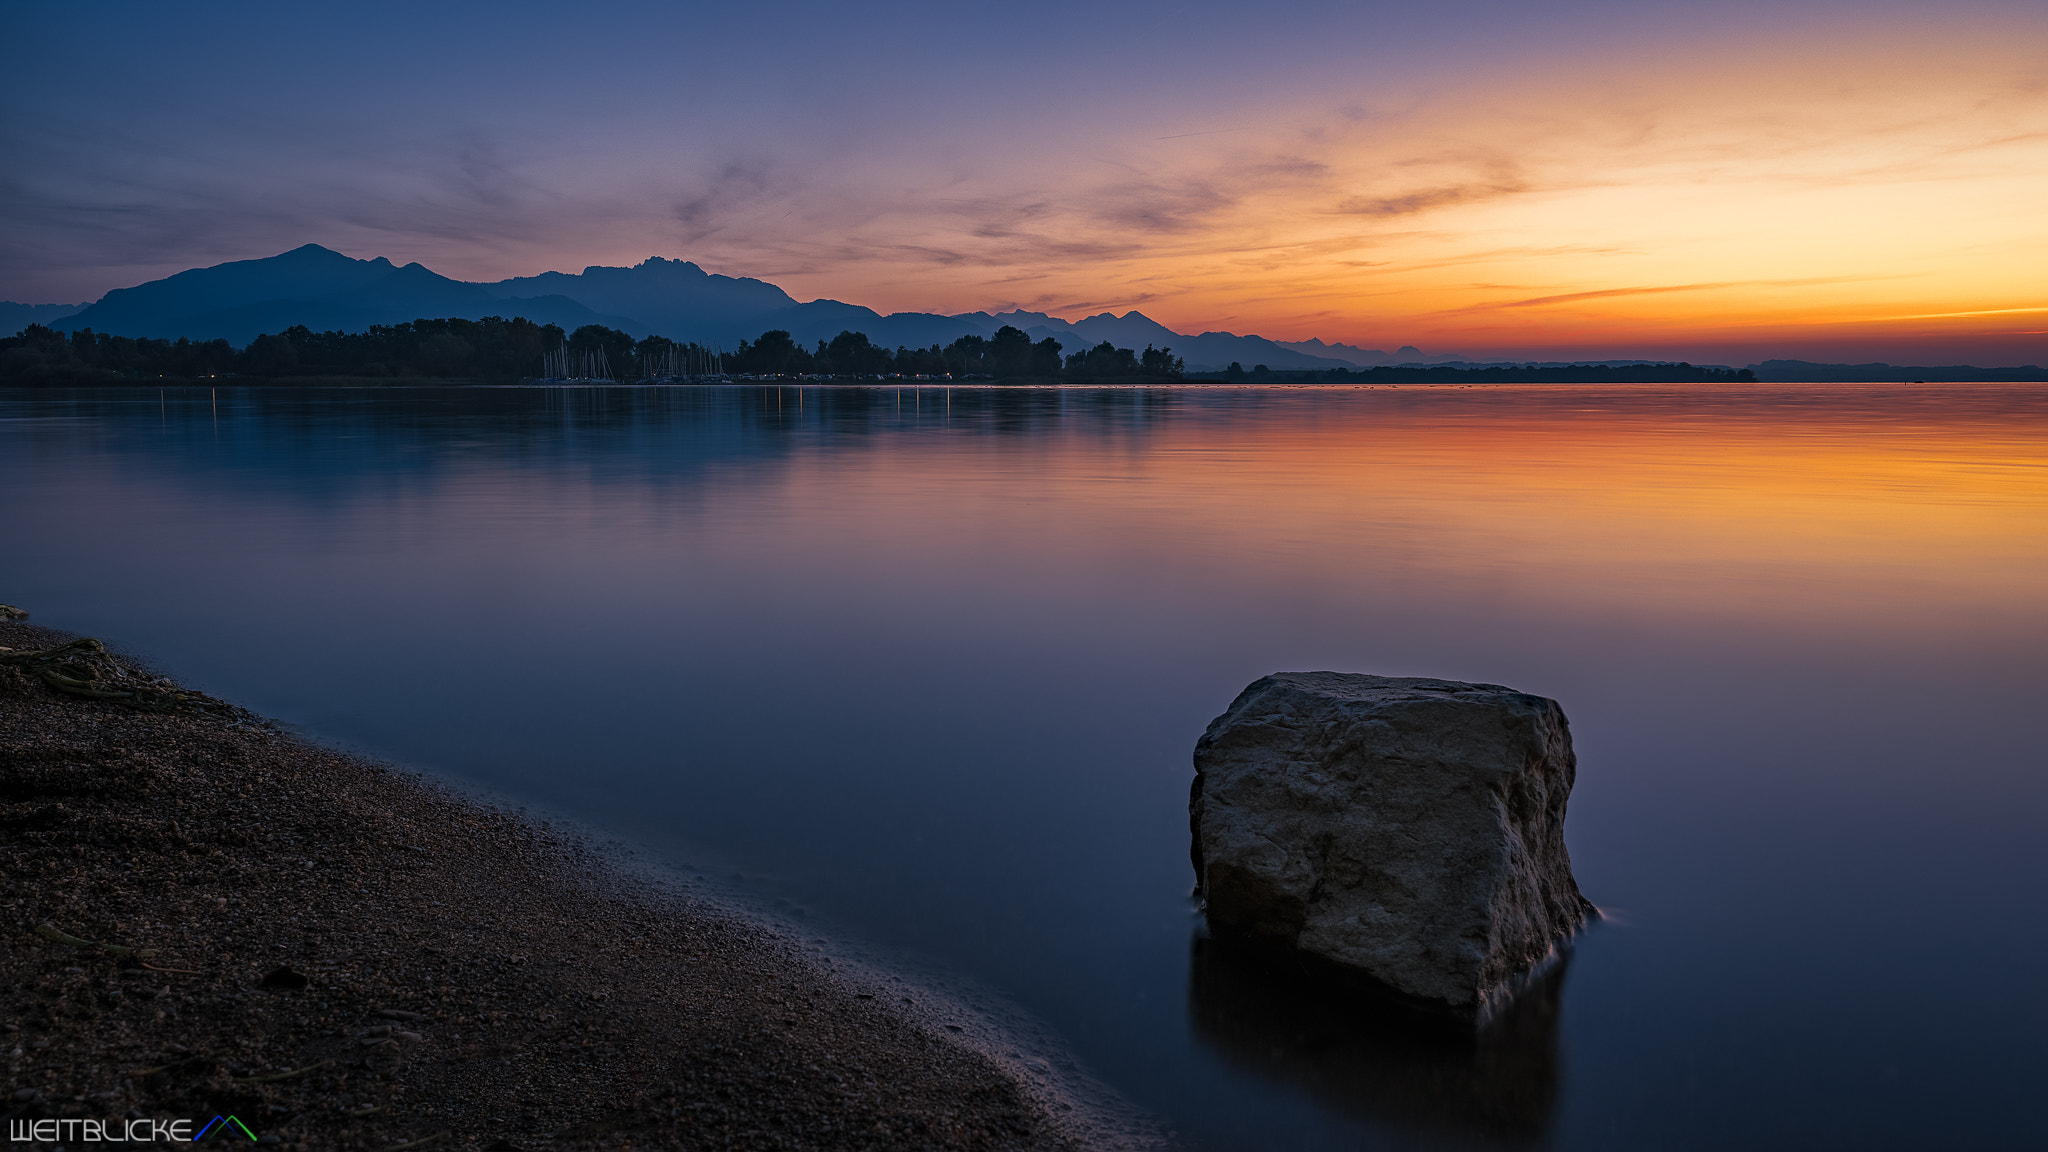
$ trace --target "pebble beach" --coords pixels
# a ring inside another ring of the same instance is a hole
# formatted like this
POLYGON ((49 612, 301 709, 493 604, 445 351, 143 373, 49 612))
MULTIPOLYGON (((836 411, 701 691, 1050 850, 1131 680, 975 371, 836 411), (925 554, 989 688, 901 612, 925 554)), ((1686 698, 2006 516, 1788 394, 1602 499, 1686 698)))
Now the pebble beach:
POLYGON ((717 901, 635 880, 567 833, 420 776, 302 739, 235 708, 180 689, 133 659, 97 651, 48 675, 20 657, 77 639, 17 620, 0 624, 0 931, 0 1057, 6 1061, 9 1130, 73 1148, 182 1119, 189 1135, 219 1116, 236 1142, 308 1149, 1053 1149, 1081 1144, 1057 1103, 921 1009, 914 986, 836 972, 800 939, 717 901))

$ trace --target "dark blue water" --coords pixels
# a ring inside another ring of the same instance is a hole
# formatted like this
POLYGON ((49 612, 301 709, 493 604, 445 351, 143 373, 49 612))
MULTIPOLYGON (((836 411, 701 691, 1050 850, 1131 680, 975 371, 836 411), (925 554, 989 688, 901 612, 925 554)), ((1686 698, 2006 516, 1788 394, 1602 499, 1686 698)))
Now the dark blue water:
POLYGON ((2048 391, 2038 386, 1029 391, 793 389, 0 391, 0 599, 144 654, 199 686, 305 728, 583 820, 696 870, 744 873, 749 891, 808 922, 966 973, 1051 1022, 1092 1070, 1201 1148, 2039 1148, 2048 1142, 2038 1085, 2048 1067, 2042 814, 2048 793, 2048 391), (1269 671, 1323 668, 1502 682, 1560 699, 1571 717, 1582 764, 1567 831, 1582 888, 1612 914, 1511 1028, 1476 1045, 1442 1045, 1268 986, 1229 956, 1195 950, 1184 810, 1193 740, 1244 684, 1269 671))

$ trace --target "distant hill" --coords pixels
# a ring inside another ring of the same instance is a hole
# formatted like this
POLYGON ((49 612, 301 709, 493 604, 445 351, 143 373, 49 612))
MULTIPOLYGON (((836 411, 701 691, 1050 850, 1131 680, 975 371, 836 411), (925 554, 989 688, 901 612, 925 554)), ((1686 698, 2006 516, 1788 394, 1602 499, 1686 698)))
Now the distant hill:
POLYGON ((1327 344, 1318 338, 1304 341, 1276 341, 1281 347, 1303 354, 1334 359, 1356 367, 1369 367, 1397 363, 1397 358, 1379 349, 1362 349, 1348 344, 1327 344))
MULTIPOLYGON (((480 285, 484 291, 504 299, 540 296, 560 296, 575 300, 598 312, 630 317, 647 329, 674 338, 700 338, 733 330, 734 335, 750 339, 766 329, 738 330, 757 317, 797 307, 798 302, 779 287, 757 279, 709 274, 693 263, 652 257, 633 267, 588 266, 579 274, 550 272, 480 285)), ((823 338, 838 334, 836 328, 823 338)))
POLYGON ((1318 338, 1304 341, 1278 341, 1281 346, 1304 354, 1331 358, 1360 367, 1372 367, 1388 365, 1445 363, 1463 360, 1455 354, 1427 354, 1412 345, 1403 345, 1391 353, 1376 349, 1365 349, 1346 344, 1327 344, 1318 338))
POLYGON ((744 337, 750 339, 772 329, 788 330, 797 342, 807 345, 836 336, 841 331, 864 332, 876 346, 895 347, 925 348, 935 343, 943 345, 966 335, 990 336, 998 325, 990 328, 959 318, 927 313, 900 313, 884 315, 865 307, 832 300, 819 300, 756 316, 742 325, 744 337))
POLYGON ((623 326, 634 323, 622 317, 607 316, 563 295, 506 299, 475 285, 440 276, 417 263, 395 268, 388 259, 356 260, 312 243, 275 257, 222 264, 107 293, 101 300, 53 324, 68 331, 83 328, 135 337, 225 339, 241 345, 259 335, 301 324, 316 330, 360 331, 372 325, 404 323, 423 316, 474 319, 493 314, 514 314, 571 328, 592 322, 623 326))
POLYGON ((1265 338, 1253 335, 1241 336, 1226 332, 1206 332, 1184 340, 1186 344, 1175 346, 1175 352, 1184 358, 1191 370, 1213 370, 1227 367, 1230 362, 1238 362, 1248 369, 1262 363, 1273 369, 1296 370, 1323 370, 1353 367, 1343 360, 1306 354, 1265 338), (1204 369, 1195 369, 1199 363, 1204 369))
POLYGON ((2048 371, 2034 365, 2000 368, 1983 368, 1971 366, 1896 366, 1884 363, 1848 364, 1806 362, 1799 360, 1769 360, 1748 366, 1762 382, 1877 382, 2048 381, 2048 371))
POLYGON ((1318 370, 1352 367, 1348 361, 1303 353, 1260 336, 1241 336, 1226 332, 1207 332, 1196 335, 1177 333, 1135 310, 1120 316, 1105 312, 1070 323, 1041 313, 967 314, 961 318, 985 317, 995 325, 1012 324, 1035 336, 1051 335, 1060 340, 1066 352, 1077 351, 1076 340, 1084 347, 1107 341, 1119 347, 1141 349, 1146 346, 1169 348, 1185 361, 1188 371, 1221 371, 1234 361, 1248 369, 1262 363, 1273 369, 1318 370))
POLYGON ((10 301, 0 301, 0 335, 12 334, 31 324, 51 325, 86 308, 89 304, 27 304, 10 301))
POLYGON ((274 257, 232 262, 183 272, 134 287, 114 290, 69 319, 65 327, 88 327, 130 336, 188 335, 169 331, 185 317, 235 311, 278 301, 316 301, 361 289, 397 270, 387 259, 355 260, 312 243, 274 257))

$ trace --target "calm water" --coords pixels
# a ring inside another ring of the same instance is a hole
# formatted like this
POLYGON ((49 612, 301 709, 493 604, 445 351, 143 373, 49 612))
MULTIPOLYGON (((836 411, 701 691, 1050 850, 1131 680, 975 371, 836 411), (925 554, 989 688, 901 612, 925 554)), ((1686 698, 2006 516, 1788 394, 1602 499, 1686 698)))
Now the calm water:
POLYGON ((147 654, 201 686, 307 728, 570 815, 748 889, 809 922, 966 973, 1052 1023, 1093 1070, 1201 1148, 1996 1149, 2047 1145, 2048 986, 2041 820, 2048 782, 2048 388, 1842 387, 943 392, 769 389, 0 391, 1 599, 147 654), (1614 916, 1583 940, 1561 982, 1486 1043, 1451 1047, 1346 1018, 1195 947, 1184 813, 1194 738, 1245 683, 1268 671, 1323 668, 1504 682, 1563 702, 1582 760, 1567 833, 1583 890, 1614 916))

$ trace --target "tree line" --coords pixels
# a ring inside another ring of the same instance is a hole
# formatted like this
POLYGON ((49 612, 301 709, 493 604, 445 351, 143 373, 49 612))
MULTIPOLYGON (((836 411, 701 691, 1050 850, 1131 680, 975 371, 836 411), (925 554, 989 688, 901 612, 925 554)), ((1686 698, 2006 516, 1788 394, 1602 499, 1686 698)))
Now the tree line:
POLYGON ((356 332, 315 332, 302 325, 257 337, 240 349, 223 339, 200 341, 123 337, 83 329, 67 334, 36 324, 0 341, 0 382, 73 384, 234 376, 260 378, 463 379, 502 382, 541 377, 550 352, 596 353, 622 383, 665 374, 849 378, 892 377, 1015 379, 1179 378, 1184 364, 1167 349, 1124 350, 1106 342, 1067 356, 1051 337, 1036 342, 1011 325, 988 337, 966 335, 945 346, 886 348, 862 333, 847 331, 807 349, 784 330, 772 330, 729 349, 653 336, 635 340, 628 332, 592 324, 570 331, 521 318, 423 319, 356 332))
POLYGON ((1007 324, 988 337, 967 334, 948 344, 919 348, 878 346, 864 332, 844 331, 807 349, 786 330, 770 330, 727 351, 652 336, 636 341, 626 332, 589 324, 570 335, 567 346, 574 352, 603 352, 606 363, 631 366, 637 376, 653 376, 661 366, 680 364, 692 375, 707 369, 688 366, 711 364, 709 371, 734 376, 853 378, 892 377, 950 377, 954 379, 1087 379, 1121 377, 1180 378, 1184 363, 1168 349, 1145 348, 1142 352, 1118 348, 1108 342, 1063 357, 1061 343, 1050 336, 1034 342, 1021 330, 1007 324))
POLYGON ((35 324, 0 342, 0 379, 12 383, 101 383, 158 378, 183 379, 229 376, 268 378, 339 376, 372 379, 412 378, 515 379, 535 374, 545 353, 566 339, 562 327, 493 316, 482 320, 424 319, 398 325, 374 326, 362 333, 315 332, 302 325, 257 337, 239 350, 224 339, 201 341, 122 337, 83 329, 67 334, 35 324))

